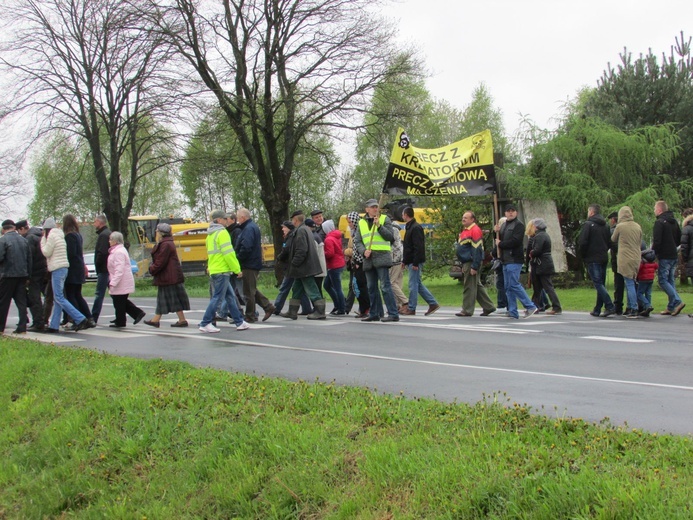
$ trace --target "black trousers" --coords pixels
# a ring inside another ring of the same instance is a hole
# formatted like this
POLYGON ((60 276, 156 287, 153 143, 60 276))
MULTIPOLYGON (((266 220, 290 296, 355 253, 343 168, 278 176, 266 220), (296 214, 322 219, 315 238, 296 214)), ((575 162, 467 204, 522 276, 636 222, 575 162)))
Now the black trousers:
POLYGON ((622 275, 614 271, 614 299, 613 301, 616 308, 617 313, 621 313, 623 310, 624 296, 624 292, 625 284, 624 279, 622 275))
POLYGON ((40 327, 45 324, 44 318, 42 296, 44 294, 46 286, 46 276, 44 272, 40 274, 31 276, 27 290, 27 305, 30 310, 32 318, 32 325, 40 327))
POLYGON ((19 323, 17 327, 17 331, 26 331, 28 321, 27 312, 27 299, 26 284, 27 278, 2 277, 0 280, 0 333, 4 332, 10 307, 12 300, 14 301, 19 313, 19 323))
POLYGON ((88 305, 82 295, 82 284, 71 284, 66 283, 64 287, 64 294, 67 300, 88 319, 92 319, 91 311, 88 305))
POLYGON ((112 300, 115 311, 115 325, 117 326, 124 327, 127 322, 127 315, 135 319, 144 312, 129 300, 129 295, 125 294, 126 295, 111 295, 112 300))

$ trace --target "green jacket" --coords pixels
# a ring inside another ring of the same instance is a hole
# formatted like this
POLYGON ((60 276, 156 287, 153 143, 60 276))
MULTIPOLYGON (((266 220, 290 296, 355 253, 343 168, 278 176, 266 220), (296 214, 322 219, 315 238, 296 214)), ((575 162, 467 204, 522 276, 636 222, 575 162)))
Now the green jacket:
POLYGON ((219 224, 213 223, 208 227, 208 235, 206 239, 206 246, 208 258, 208 271, 210 275, 226 273, 231 273, 238 274, 241 270, 240 265, 237 259, 232 245, 231 238, 226 228, 219 224))

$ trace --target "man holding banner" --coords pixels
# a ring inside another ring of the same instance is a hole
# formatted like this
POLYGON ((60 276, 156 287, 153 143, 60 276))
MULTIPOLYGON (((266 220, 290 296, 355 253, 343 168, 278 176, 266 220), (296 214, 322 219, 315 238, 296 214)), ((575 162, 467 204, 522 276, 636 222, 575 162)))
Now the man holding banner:
POLYGON ((363 266, 366 276, 371 305, 369 316, 361 320, 371 322, 377 321, 390 322, 399 322, 398 310, 392 290, 389 275, 389 270, 392 265, 391 245, 394 240, 394 232, 390 218, 380 214, 378 202, 374 199, 369 199, 366 203, 366 217, 361 219, 356 227, 354 238, 354 247, 364 258, 363 266), (389 316, 384 316, 380 290, 381 288, 389 316))

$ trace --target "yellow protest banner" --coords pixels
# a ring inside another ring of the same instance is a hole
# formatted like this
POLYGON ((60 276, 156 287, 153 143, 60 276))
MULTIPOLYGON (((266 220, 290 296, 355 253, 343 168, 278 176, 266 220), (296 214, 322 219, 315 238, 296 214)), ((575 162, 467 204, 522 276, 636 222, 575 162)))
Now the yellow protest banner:
POLYGON ((393 195, 412 195, 443 196, 448 195, 479 196, 492 194, 496 187, 491 132, 487 130, 443 147, 432 149, 417 148, 411 142, 404 129, 399 128, 390 159, 383 192, 393 195))

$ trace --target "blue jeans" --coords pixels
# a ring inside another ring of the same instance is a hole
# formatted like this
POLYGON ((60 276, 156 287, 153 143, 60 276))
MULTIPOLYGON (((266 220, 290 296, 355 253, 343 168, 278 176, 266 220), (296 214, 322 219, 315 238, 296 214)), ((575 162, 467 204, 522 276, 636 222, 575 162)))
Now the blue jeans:
POLYGON ((503 264, 503 273, 508 306, 508 315, 514 318, 519 318, 517 300, 519 299, 525 309, 537 308, 527 294, 524 288, 520 282, 520 275, 522 268, 522 264, 503 264))
POLYGON ((608 310, 612 310, 614 305, 608 292, 605 286, 607 264, 593 263, 588 263, 587 268, 588 274, 597 293, 597 299, 593 312, 600 313, 603 305, 608 310))
POLYGON ((642 308, 641 310, 646 310, 651 307, 651 294, 653 285, 653 281, 639 281, 637 289, 637 296, 638 302, 642 308))
POLYGON ((97 279, 93 304, 91 312, 94 322, 98 322, 104 299, 108 288, 109 280, 109 272, 104 272, 102 273, 97 273, 97 279))
POLYGON ((411 311, 415 311, 417 304, 419 294, 429 306, 438 304, 435 298, 432 294, 426 287, 421 280, 421 277, 424 263, 418 264, 418 269, 413 269, 413 264, 408 265, 408 277, 409 298, 408 307, 411 311))
POLYGON ((382 301, 380 293, 381 288, 387 310, 389 315, 393 317, 399 317, 398 310, 392 290, 389 275, 389 267, 375 267, 365 272, 370 300, 370 311, 369 316, 374 317, 382 317, 382 301), (379 281, 381 287, 378 286, 379 281))
POLYGON ((638 300, 637 295, 636 284, 635 279, 626 277, 624 276, 625 287, 627 295, 628 308, 633 311, 637 312, 638 308, 638 300))
POLYGON ((343 292, 341 281, 341 277, 344 267, 340 268, 334 269, 328 269, 326 277, 323 286, 330 296, 334 304, 334 308, 338 311, 345 312, 345 298, 343 292))
POLYGON ((81 323, 86 319, 84 315, 71 304, 64 296, 64 287, 68 272, 68 267, 57 269, 51 273, 51 280, 53 291, 54 305, 49 327, 56 330, 59 329, 63 310, 73 319, 75 325, 81 323))
POLYGON ((675 271, 677 264, 677 259, 659 259, 658 276, 658 282, 660 287, 668 295, 668 301, 667 310, 672 311, 682 302, 675 288, 675 271))
POLYGON ((229 314, 237 326, 243 323, 243 317, 238 308, 235 295, 232 291, 230 284, 230 277, 229 272, 211 275, 211 280, 213 291, 211 298, 201 322, 199 326, 202 327, 212 322, 215 316, 220 301, 225 300, 229 314))
MULTIPOLYGON (((279 288, 277 296, 274 303, 275 309, 275 314, 279 314, 283 308, 287 298, 293 286, 295 279, 287 276, 285 276, 279 288)), ((313 312, 311 303, 305 292, 301 298, 301 311, 306 314, 313 312)))

